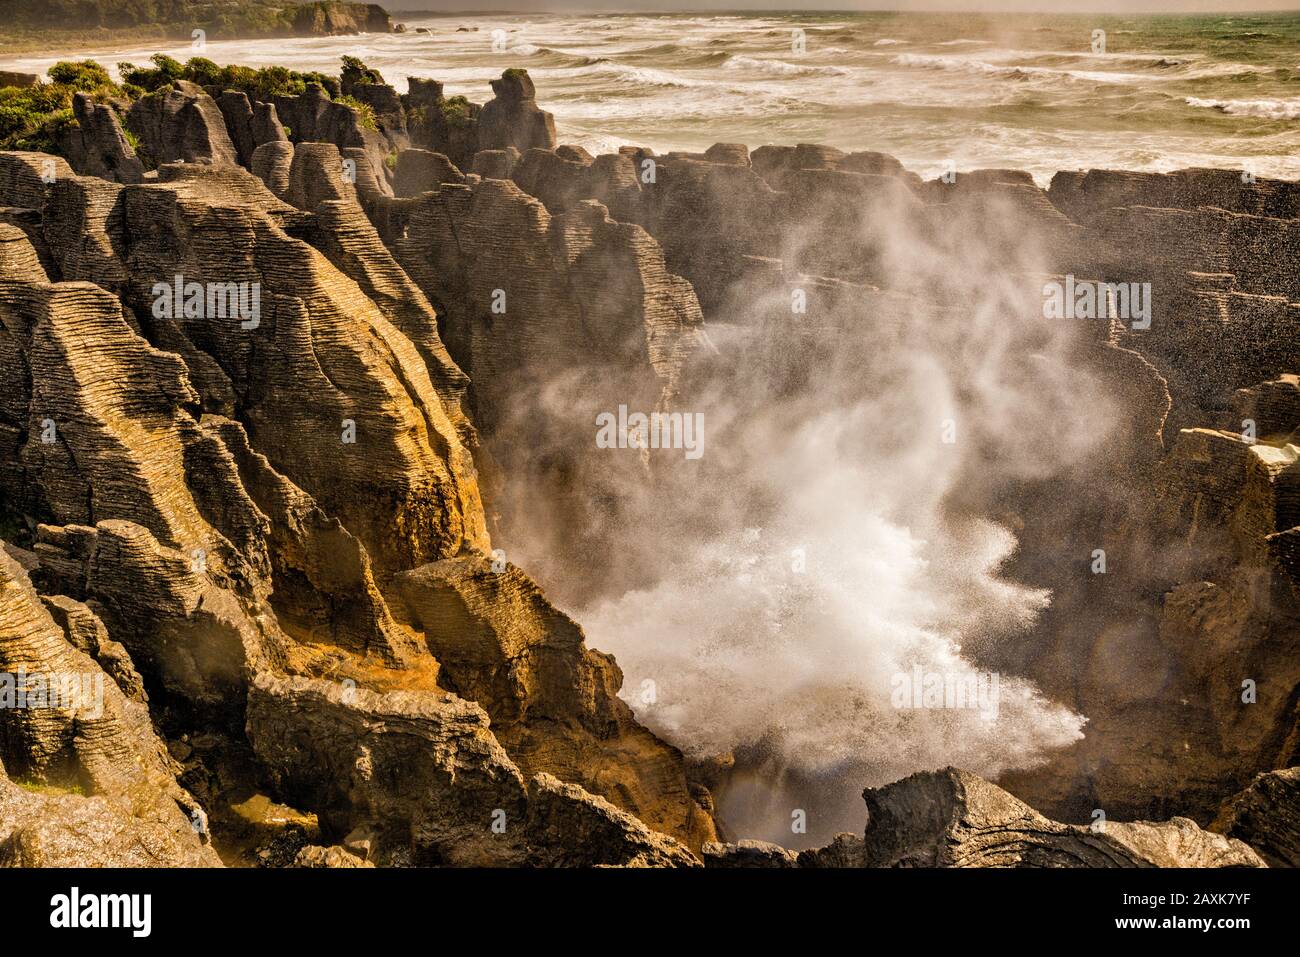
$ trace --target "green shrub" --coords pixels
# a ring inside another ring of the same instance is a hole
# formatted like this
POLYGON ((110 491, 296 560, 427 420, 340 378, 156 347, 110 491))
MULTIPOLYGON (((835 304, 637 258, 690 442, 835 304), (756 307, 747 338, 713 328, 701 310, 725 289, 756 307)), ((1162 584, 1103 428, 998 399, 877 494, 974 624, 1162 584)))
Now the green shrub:
POLYGON ((72 108, 72 99, 76 93, 85 92, 101 103, 111 97, 123 95, 124 90, 112 83, 106 70, 95 61, 65 62, 56 63, 48 72, 51 81, 24 88, 8 87, 0 88, 0 149, 30 150, 57 153, 59 141, 66 129, 76 123, 72 108))
POLYGON ((379 71, 370 68, 359 58, 345 55, 341 58, 343 65, 341 76, 341 85, 344 90, 350 89, 356 83, 381 84, 385 82, 379 71))
POLYGON ((218 84, 221 74, 221 68, 214 62, 204 57, 195 57, 188 60, 184 67, 184 78, 204 86, 209 86, 218 84))
POLYGON ((109 74, 99 63, 91 60, 76 62, 62 61, 49 68, 48 75, 51 84, 67 86, 77 90, 90 91, 112 84, 109 74))
POLYGON ((349 106, 357 112, 360 125, 364 128, 373 131, 379 130, 373 108, 368 104, 362 102, 351 96, 338 96, 335 101, 339 104, 349 106))
POLYGON ((472 115, 469 101, 463 96, 454 96, 441 101, 441 107, 444 119, 448 127, 455 129, 467 127, 472 121, 472 115))
POLYGON ((170 86, 177 80, 186 78, 186 67, 172 57, 159 53, 151 56, 154 68, 138 67, 133 64, 124 62, 118 64, 119 75, 125 84, 139 87, 149 92, 153 92, 164 86, 170 86))

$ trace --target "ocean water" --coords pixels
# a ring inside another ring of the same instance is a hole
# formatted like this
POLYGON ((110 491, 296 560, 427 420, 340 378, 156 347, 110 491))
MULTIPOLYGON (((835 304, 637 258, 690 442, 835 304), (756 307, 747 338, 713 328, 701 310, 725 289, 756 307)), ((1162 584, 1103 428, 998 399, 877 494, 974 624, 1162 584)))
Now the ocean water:
MULTIPOLYGON (((335 71, 342 54, 359 55, 403 91, 407 75, 431 76, 479 103, 491 97, 487 82, 507 67, 526 67, 536 82, 540 104, 555 114, 561 140, 601 152, 627 144, 694 151, 723 140, 758 145, 809 142, 892 153, 924 176, 935 175, 951 163, 959 170, 999 165, 1027 169, 1044 185, 1056 170, 1098 167, 1159 171, 1194 165, 1249 169, 1259 175, 1300 178, 1300 14, 1141 17, 1027 15, 797 13, 793 14, 516 15, 412 17, 406 34, 310 39, 209 42, 203 54, 217 61, 335 71)), ((6 59, 0 49, 0 68, 41 70, 69 53, 6 59)), ((144 60, 157 46, 89 52, 108 64, 144 60)), ((180 59, 195 54, 188 44, 165 49, 180 59)))

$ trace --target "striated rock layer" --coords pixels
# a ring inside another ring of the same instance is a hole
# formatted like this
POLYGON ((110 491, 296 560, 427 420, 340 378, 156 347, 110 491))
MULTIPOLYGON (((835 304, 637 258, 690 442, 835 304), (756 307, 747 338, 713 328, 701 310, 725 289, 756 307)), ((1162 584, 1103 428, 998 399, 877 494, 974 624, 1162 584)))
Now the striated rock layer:
POLYGON ((530 846, 522 833, 488 859, 500 863, 688 863, 694 860, 678 838, 696 847, 713 836, 713 824, 687 788, 681 756, 638 726, 617 694, 622 678, 613 662, 586 649, 579 628, 555 610, 520 570, 503 573, 519 603, 499 602, 471 449, 476 437, 464 404, 467 380, 443 348, 433 308, 388 253, 346 189, 299 212, 235 167, 164 165, 155 183, 121 185, 71 176, 44 184, 40 157, 0 157, 13 189, 5 201, 26 203, 30 233, 47 250, 48 274, 27 231, 4 225, 5 274, 0 278, 0 361, 13 372, 4 395, 3 513, 17 543, 32 548, 34 575, 53 602, 95 609, 94 641, 111 667, 116 648, 139 668, 138 692, 160 710, 166 734, 247 734, 256 780, 307 805, 337 837, 371 821, 383 829, 383 860, 469 860, 472 830, 491 843, 496 807, 559 842, 576 829, 582 850, 530 846), (390 696, 448 700, 450 709, 421 712, 431 735, 449 734, 461 714, 476 714, 477 735, 515 791, 478 795, 461 773, 451 775, 446 807, 459 807, 466 831, 431 839, 394 824, 405 813, 373 796, 332 797, 330 762, 284 758, 274 745, 286 722, 267 719, 266 692, 297 674, 364 701, 356 727, 377 727, 390 696), (409 597, 444 588, 439 561, 484 569, 486 629, 501 629, 501 661, 482 664, 505 680, 474 681, 453 634, 409 611, 409 597), (496 713, 528 770, 530 785, 498 742, 474 696, 496 713), (416 585, 396 580, 411 569, 426 569, 416 585), (639 814, 664 834, 651 832, 626 811, 639 814), (589 787, 624 811, 563 780, 589 787))

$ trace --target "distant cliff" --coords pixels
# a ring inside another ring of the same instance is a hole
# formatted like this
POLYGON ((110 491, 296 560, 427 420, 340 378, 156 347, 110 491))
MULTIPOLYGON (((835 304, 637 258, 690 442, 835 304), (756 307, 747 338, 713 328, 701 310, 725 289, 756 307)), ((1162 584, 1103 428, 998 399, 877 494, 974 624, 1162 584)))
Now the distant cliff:
POLYGON ((288 3, 271 0, 227 0, 218 4, 193 0, 52 0, 38 5, 16 0, 0 0, 0 9, 8 28, 74 31, 80 33, 99 30, 131 32, 146 31, 189 35, 195 29, 204 29, 211 38, 356 34, 366 32, 391 32, 389 13, 377 4, 321 0, 305 3, 288 3))

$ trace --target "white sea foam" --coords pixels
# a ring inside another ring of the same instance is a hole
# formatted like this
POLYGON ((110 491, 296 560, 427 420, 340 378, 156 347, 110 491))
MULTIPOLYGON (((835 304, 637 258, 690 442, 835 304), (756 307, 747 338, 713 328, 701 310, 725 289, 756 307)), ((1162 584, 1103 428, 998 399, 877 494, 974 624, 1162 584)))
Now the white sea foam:
POLYGON ((1229 115, 1257 117, 1266 119, 1279 120, 1300 119, 1300 98, 1291 99, 1222 100, 1187 97, 1185 101, 1190 106, 1213 109, 1229 115))
POLYGON ((726 69, 747 69, 778 76, 848 76, 851 71, 843 67, 833 66, 800 65, 773 59, 754 58, 742 55, 736 55, 728 58, 722 65, 726 69))

